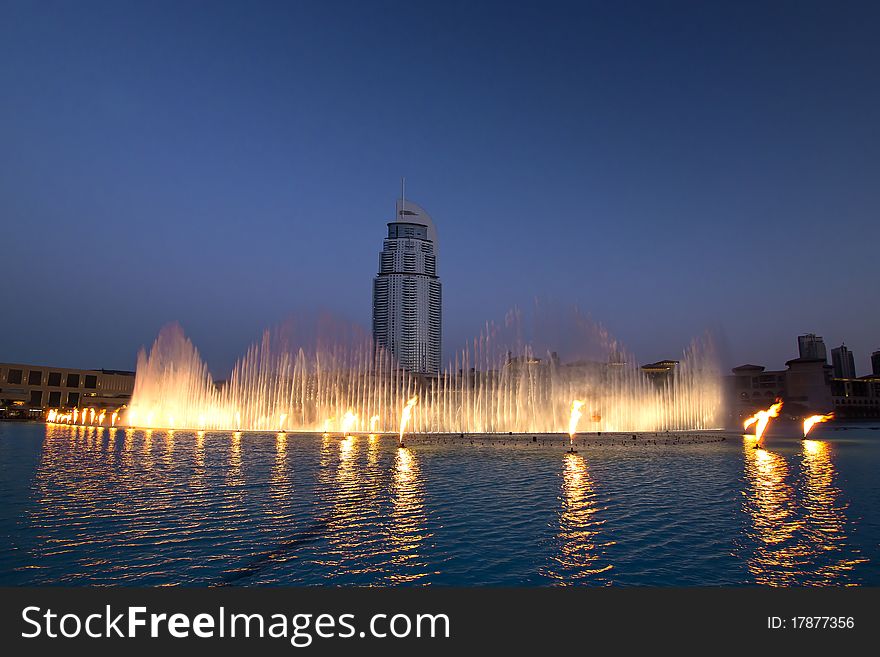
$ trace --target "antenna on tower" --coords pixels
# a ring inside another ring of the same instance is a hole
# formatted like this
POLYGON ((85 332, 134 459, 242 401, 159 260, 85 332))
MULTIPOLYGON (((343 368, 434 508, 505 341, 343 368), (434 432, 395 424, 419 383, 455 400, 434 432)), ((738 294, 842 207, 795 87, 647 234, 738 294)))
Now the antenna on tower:
MULTIPOLYGON (((399 213, 400 216, 405 216, 405 177, 401 177, 401 209, 399 213)), ((400 218, 397 219, 400 220, 400 218)))

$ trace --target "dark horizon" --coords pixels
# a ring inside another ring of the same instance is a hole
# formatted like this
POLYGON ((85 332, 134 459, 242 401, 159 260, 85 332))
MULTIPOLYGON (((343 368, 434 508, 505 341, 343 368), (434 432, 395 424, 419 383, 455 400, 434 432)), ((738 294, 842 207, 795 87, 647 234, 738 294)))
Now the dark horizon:
POLYGON ((160 2, 139 4, 6 2, 0 3, 0 78, 7 102, 0 106, 0 211, 5 227, 2 305, 10 318, 0 329, 0 361, 132 370, 139 346, 149 347, 162 325, 178 320, 218 378, 268 328, 293 315, 324 310, 369 328, 372 283, 386 223, 392 219, 401 176, 407 176, 407 195, 433 215, 439 235, 438 272, 443 282, 444 362, 485 324, 538 297, 576 306, 600 322, 644 363, 678 356, 691 339, 709 330, 719 339, 725 369, 749 362, 777 370, 797 354, 797 334, 823 335, 828 350, 845 342, 855 355, 858 375, 870 373, 870 353, 880 347, 880 311, 876 288, 876 256, 880 233, 880 101, 877 3, 773 3, 629 5, 446 3, 440 8, 399 2, 257 3, 160 2))

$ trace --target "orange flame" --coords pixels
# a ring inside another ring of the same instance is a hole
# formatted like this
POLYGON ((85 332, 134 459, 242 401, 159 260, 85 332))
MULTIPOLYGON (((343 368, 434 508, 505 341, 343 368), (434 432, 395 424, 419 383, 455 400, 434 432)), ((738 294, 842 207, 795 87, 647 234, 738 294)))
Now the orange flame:
POLYGON ((578 399, 572 401, 571 406, 571 410, 568 431, 570 438, 570 442, 572 442, 575 435, 578 422, 582 415, 581 409, 585 403, 583 400, 576 400, 578 399))
POLYGON ((403 445, 403 435, 407 424, 411 417, 412 409, 418 402, 418 394, 408 400, 403 410, 401 415, 399 435, 399 443, 403 445))
POLYGON ((803 432, 805 438, 815 424, 826 422, 834 418, 834 412, 822 415, 813 415, 805 419, 803 423, 803 432))
POLYGON ((753 424, 755 424, 755 434, 759 445, 765 430, 768 425, 771 418, 777 418, 783 405, 782 400, 778 400, 767 409, 759 411, 754 415, 744 421, 744 430, 749 428, 753 424))

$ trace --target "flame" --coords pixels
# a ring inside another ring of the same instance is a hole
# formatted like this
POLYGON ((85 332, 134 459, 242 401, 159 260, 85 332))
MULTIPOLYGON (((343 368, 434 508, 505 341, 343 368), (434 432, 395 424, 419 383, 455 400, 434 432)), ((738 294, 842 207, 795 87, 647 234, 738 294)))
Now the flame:
POLYGON ((57 410, 53 409, 50 409, 49 413, 48 411, 47 420, 46 418, 47 423, 53 423, 58 415, 57 410))
POLYGON ((379 415, 373 415, 370 419, 370 433, 374 433, 378 424, 380 417, 379 415))
POLYGON ((581 409, 585 403, 583 400, 576 400, 572 400, 568 431, 570 437, 570 441, 572 444, 575 435, 578 422, 582 415, 581 409))
POLYGON ((418 402, 418 394, 408 400, 403 410, 401 415, 399 435, 399 443, 403 445, 403 437, 407 424, 411 417, 412 409, 418 402))
POLYGON ((822 415, 813 415, 805 419, 803 423, 803 432, 805 438, 815 424, 826 422, 834 418, 834 412, 822 415))
POLYGON ((754 415, 744 421, 744 430, 749 428, 753 424, 755 424, 755 435, 759 445, 766 428, 771 418, 777 418, 783 405, 782 400, 778 400, 767 409, 759 411, 754 415))
POLYGON ((342 424, 342 429, 343 437, 346 437, 354 426, 357 420, 357 415, 353 413, 350 408, 343 417, 342 424))
POLYGON ((111 426, 115 426, 118 416, 118 411, 114 411, 111 416, 111 426))
POLYGON ((102 410, 97 419, 99 425, 103 425, 105 417, 105 412, 106 411, 102 410))

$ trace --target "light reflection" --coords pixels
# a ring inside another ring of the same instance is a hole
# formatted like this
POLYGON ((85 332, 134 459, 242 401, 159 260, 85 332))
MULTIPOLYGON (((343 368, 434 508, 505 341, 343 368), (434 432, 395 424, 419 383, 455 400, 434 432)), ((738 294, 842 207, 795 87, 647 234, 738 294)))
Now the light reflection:
POLYGON ((275 456, 271 472, 269 485, 270 497, 275 501, 271 506, 270 513, 274 513, 277 508, 278 504, 283 504, 286 500, 291 491, 288 470, 288 463, 287 459, 288 447, 288 441, 286 433, 282 432, 278 432, 275 437, 275 456))
POLYGON ((858 551, 848 545, 847 520, 844 512, 848 504, 840 501, 841 492, 834 484, 835 470, 831 456, 831 448, 827 442, 807 439, 802 441, 803 447, 802 463, 804 475, 803 507, 805 511, 807 536, 812 550, 820 561, 813 566, 810 583, 818 585, 835 585, 849 579, 849 574, 856 565, 867 560, 858 556, 858 551))
MULTIPOLYGON (((242 470, 241 435, 238 431, 232 434, 230 446, 229 459, 229 463, 226 477, 227 485, 234 488, 242 487, 244 483, 242 475, 242 470)), ((204 432, 199 431, 197 435, 203 436, 204 432)))
POLYGON ((579 454, 570 452, 565 454, 562 476, 561 507, 559 518, 558 546, 548 576, 562 586, 578 580, 587 580, 592 583, 611 583, 606 574, 613 569, 604 557, 604 549, 613 543, 601 541, 601 527, 605 522, 597 518, 597 497, 585 460, 579 454))
POLYGON ((771 586, 814 585, 837 585, 852 581, 851 571, 855 565, 864 561, 848 543, 847 520, 844 514, 846 504, 839 501, 841 492, 834 486, 835 469, 831 457, 831 448, 825 441, 803 440, 800 461, 800 480, 796 487, 789 482, 791 475, 786 459, 780 454, 762 449, 753 450, 749 441, 744 441, 745 475, 750 490, 744 501, 744 508, 750 519, 750 537, 754 546, 747 560, 748 568, 756 583, 771 586))
POLYGON ((794 491, 786 482, 788 470, 785 460, 781 455, 763 449, 753 450, 751 441, 744 441, 746 479, 750 489, 746 495, 744 505, 751 522, 751 536, 755 545, 747 561, 748 568, 757 583, 767 585, 789 585, 797 582, 795 574, 800 572, 800 550, 794 539, 801 524, 794 513, 794 491))
POLYGON ((397 584, 417 582, 427 577, 428 573, 419 553, 423 543, 429 536, 425 528, 426 516, 423 500, 422 483, 418 459, 408 448, 401 447, 396 450, 392 486, 392 507, 390 527, 391 559, 393 570, 389 577, 391 583, 397 584))

